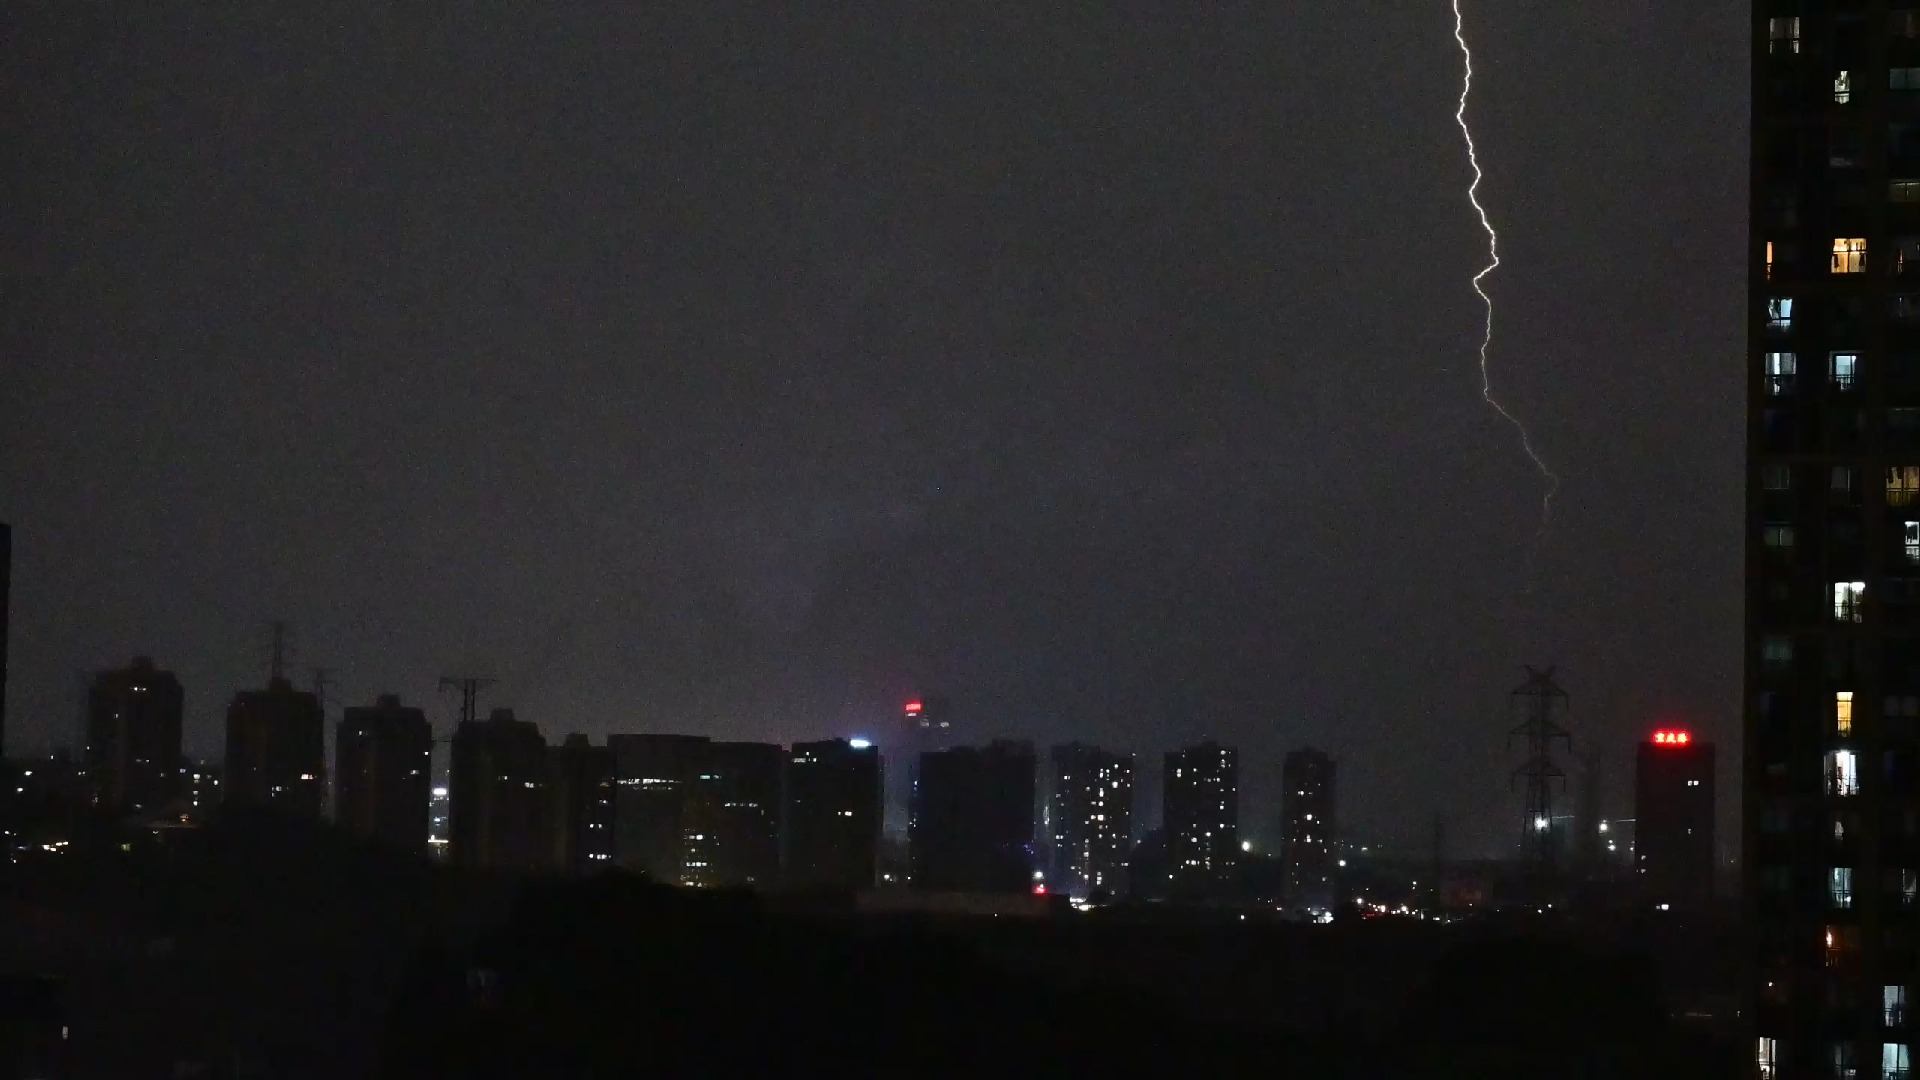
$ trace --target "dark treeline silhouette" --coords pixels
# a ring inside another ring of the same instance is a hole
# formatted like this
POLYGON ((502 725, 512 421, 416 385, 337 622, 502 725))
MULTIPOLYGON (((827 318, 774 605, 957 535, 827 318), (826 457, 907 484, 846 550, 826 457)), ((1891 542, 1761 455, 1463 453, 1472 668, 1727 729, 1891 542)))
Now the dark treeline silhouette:
POLYGON ((1463 930, 1416 924, 1312 927, 1080 918, 1066 921, 878 919, 780 912, 738 895, 694 895, 612 875, 594 882, 547 885, 525 892, 506 926, 464 953, 424 956, 398 994, 382 1047, 387 1076, 509 1077, 537 1063, 543 1075, 1077 1075, 1110 1070, 1122 1075, 1711 1077, 1743 1075, 1736 1046, 1678 1026, 1663 1010, 1651 958, 1632 950, 1589 944, 1550 928, 1463 930))
MULTIPOLYGON (((1380 919, 1301 927, 1154 906, 1035 919, 855 915, 849 897, 795 899, 667 888, 621 873, 575 882, 473 875, 363 846, 331 827, 251 812, 218 814, 204 827, 166 835, 94 833, 68 853, 4 871, 0 892, 0 974, 54 975, 76 1076, 99 1076, 242 1075, 281 1077, 556 1077, 787 1075, 1274 1075, 1304 1077, 1741 1076, 1740 1044, 1670 1018, 1667 944, 1637 931, 1597 935, 1588 927, 1436 924, 1380 919)), ((1687 967, 1709 969, 1723 947, 1705 937, 1687 967)))

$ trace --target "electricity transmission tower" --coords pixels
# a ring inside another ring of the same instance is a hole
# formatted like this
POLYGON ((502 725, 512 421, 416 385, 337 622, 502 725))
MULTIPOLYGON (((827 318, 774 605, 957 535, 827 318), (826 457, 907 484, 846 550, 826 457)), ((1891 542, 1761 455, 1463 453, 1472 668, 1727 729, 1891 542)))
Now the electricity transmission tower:
POLYGON ((1554 680, 1552 666, 1542 670, 1527 666, 1528 679, 1509 694, 1509 713, 1522 719, 1508 732, 1509 749, 1517 738, 1525 741, 1525 759, 1512 775, 1512 783, 1525 782, 1525 804, 1522 825, 1522 860, 1529 876, 1537 885, 1549 879, 1554 864, 1553 803, 1555 786, 1565 789, 1566 774, 1553 760, 1552 749, 1556 741, 1571 751, 1570 735, 1555 717, 1564 718, 1570 699, 1554 680))

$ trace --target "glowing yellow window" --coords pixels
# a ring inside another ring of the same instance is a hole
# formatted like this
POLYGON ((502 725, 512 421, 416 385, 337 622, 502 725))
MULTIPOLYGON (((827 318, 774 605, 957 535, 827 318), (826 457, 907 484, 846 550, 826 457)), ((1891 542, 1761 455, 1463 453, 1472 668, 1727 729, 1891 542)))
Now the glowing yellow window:
POLYGON ((1774 262, 1774 246, 1773 242, 1769 241, 1765 245, 1765 277, 1770 280, 1774 262))
POLYGON ((1848 273, 1863 273, 1866 268, 1866 240, 1862 238, 1837 238, 1833 241, 1832 256, 1832 272, 1837 274, 1848 273))
POLYGON ((1920 500, 1920 466, 1891 466, 1886 469, 1886 501, 1888 505, 1897 506, 1913 505, 1920 500))
POLYGON ((1841 737, 1850 737, 1853 719, 1853 703, 1854 693, 1847 691, 1843 691, 1835 693, 1836 734, 1841 737))

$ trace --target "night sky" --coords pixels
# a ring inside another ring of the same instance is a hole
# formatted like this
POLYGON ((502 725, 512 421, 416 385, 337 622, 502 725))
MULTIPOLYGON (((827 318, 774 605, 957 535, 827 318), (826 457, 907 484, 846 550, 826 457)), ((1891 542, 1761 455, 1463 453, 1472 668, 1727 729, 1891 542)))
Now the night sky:
POLYGON ((1448 814, 1456 854, 1496 849, 1518 832, 1505 699, 1526 662, 1559 664, 1577 734, 1609 755, 1609 808, 1630 813, 1630 743, 1657 722, 1689 724, 1722 743, 1722 802, 1732 806, 1738 745, 1748 15, 1736 0, 1469 1, 1484 199, 1502 236, 1494 378, 1565 482, 1543 551, 1531 556, 1542 485, 1507 426, 1480 401, 1473 274, 1485 260, 1454 110, 1461 68, 1445 0, 1071 4, 333 4, 79 5, 44 1, 9 6, 4 360, 0 360, 0 518, 16 526, 9 750, 27 753, 72 740, 76 673, 149 652, 187 684, 189 752, 217 757, 226 698, 263 680, 269 618, 293 624, 296 666, 337 669, 336 702, 396 690, 446 724, 439 674, 498 675, 485 704, 513 706, 547 733, 676 730, 767 740, 881 733, 907 695, 947 692, 968 737, 1082 738, 1147 753, 1211 735, 1242 747, 1248 830, 1270 832, 1279 755, 1306 740, 1336 754, 1350 830, 1420 850, 1434 810, 1448 814))

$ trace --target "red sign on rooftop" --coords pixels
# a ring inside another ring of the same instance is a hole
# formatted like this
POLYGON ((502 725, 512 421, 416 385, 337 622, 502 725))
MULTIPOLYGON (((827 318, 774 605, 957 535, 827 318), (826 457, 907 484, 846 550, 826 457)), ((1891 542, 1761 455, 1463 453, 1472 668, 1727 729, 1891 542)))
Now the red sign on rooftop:
POLYGON ((1651 741, 1656 745, 1669 746, 1683 746, 1691 743, 1691 733, 1684 730, 1660 730, 1653 733, 1651 741))

